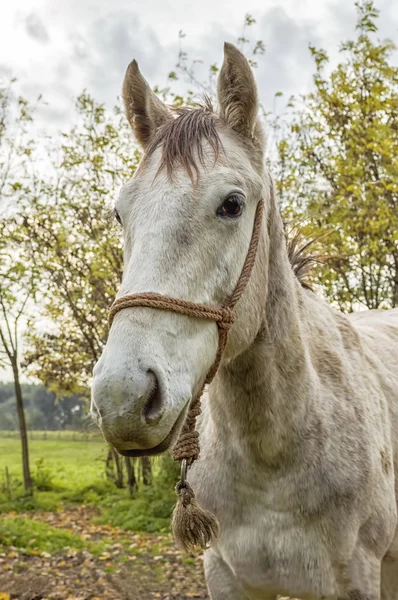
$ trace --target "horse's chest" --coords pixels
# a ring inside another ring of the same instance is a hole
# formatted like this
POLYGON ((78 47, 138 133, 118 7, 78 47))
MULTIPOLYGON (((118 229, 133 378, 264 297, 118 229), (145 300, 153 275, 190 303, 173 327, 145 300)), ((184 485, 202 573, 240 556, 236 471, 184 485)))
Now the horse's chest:
POLYGON ((287 510, 283 506, 278 510, 270 507, 278 506, 278 502, 273 502, 273 496, 282 495, 281 488, 269 486, 268 490, 256 489, 255 485, 248 486, 238 484, 230 479, 230 474, 213 479, 210 464, 205 469, 203 463, 193 473, 192 482, 197 492, 198 500, 217 515, 220 521, 221 533, 217 551, 230 568, 250 599, 262 599, 271 593, 295 596, 305 599, 334 595, 336 591, 334 576, 328 553, 317 531, 293 511, 287 510))
POLYGON ((304 599, 332 596, 336 593, 335 580, 328 554, 316 535, 296 522, 292 516, 274 513, 264 510, 261 519, 255 516, 236 526, 225 529, 220 540, 219 552, 246 591, 247 595, 254 600, 261 598, 270 593, 295 595, 304 599))

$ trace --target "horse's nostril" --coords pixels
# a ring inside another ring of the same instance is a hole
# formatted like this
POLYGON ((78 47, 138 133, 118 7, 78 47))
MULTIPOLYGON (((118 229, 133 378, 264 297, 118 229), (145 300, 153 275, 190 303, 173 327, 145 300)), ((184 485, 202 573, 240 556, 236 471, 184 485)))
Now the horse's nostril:
POLYGON ((152 370, 148 370, 148 374, 150 375, 152 382, 152 386, 147 399, 144 405, 143 410, 143 415, 147 423, 155 421, 161 416, 162 412, 162 397, 161 390, 158 379, 156 375, 152 370))

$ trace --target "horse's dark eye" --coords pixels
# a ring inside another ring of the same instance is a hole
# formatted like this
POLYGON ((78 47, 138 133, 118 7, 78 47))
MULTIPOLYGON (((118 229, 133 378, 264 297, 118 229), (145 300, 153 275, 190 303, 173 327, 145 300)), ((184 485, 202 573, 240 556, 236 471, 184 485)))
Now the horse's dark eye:
POLYGON ((122 225, 122 221, 118 212, 115 208, 114 211, 114 215, 119 224, 122 225))
POLYGON ((241 196, 237 194, 231 194, 221 205, 217 211, 217 216, 233 217, 237 217, 241 215, 243 208, 243 200, 241 196))

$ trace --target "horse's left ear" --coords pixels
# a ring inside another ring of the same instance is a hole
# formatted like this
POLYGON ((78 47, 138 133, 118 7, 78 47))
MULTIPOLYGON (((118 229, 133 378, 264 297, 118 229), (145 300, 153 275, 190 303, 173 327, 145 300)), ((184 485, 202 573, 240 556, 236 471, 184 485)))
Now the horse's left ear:
POLYGON ((166 105, 158 98, 140 72, 137 62, 133 60, 128 67, 124 78, 122 94, 124 102, 127 118, 133 130, 135 136, 145 150, 156 130, 168 120, 173 118, 166 105))
POLYGON ((239 134, 247 138, 251 138, 255 137, 255 130, 259 105, 258 100, 257 86, 249 62, 245 57, 233 44, 224 43, 224 59, 218 80, 218 102, 220 115, 231 128, 239 134))

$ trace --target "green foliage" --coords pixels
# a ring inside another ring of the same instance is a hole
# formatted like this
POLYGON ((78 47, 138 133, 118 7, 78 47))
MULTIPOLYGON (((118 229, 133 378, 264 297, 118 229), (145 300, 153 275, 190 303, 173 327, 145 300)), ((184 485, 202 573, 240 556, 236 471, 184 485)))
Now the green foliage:
POLYGON ((35 465, 35 471, 33 475, 35 488, 41 491, 49 491, 54 490, 54 476, 51 470, 45 462, 43 457, 36 460, 35 465))
POLYGON ((278 157, 274 166, 277 173, 279 193, 288 219, 307 218, 307 231, 329 232, 322 240, 320 251, 332 257, 319 272, 318 281, 329 300, 336 302, 342 310, 350 311, 359 304, 371 308, 387 308, 398 304, 398 67, 390 62, 395 46, 390 40, 379 41, 372 36, 377 30, 377 11, 372 1, 356 2, 358 17, 356 38, 342 43, 340 50, 342 60, 331 73, 327 73, 328 55, 326 51, 309 46, 316 68, 313 91, 293 102, 294 110, 291 121, 272 120, 271 125, 276 133, 278 157))
POLYGON ((161 533, 170 531, 170 523, 173 507, 176 501, 175 487, 179 473, 179 466, 168 456, 162 456, 159 460, 156 476, 151 486, 143 486, 134 499, 121 499, 110 496, 100 503, 103 510, 98 522, 103 524, 108 523, 126 530, 136 531, 156 532, 161 533))
POLYGON ((100 440, 73 443, 67 439, 57 439, 52 435, 46 439, 34 439, 30 441, 30 450, 35 467, 33 471, 34 487, 33 497, 25 495, 20 480, 21 472, 18 440, 0 437, 0 512, 55 511, 63 505, 82 504, 93 504, 101 509, 99 523, 107 523, 131 531, 140 531, 155 532, 169 531, 172 509, 176 499, 174 487, 179 475, 179 466, 167 455, 159 457, 152 466, 153 477, 152 486, 140 485, 132 500, 129 496, 127 489, 118 489, 110 482, 106 480, 104 466, 107 449, 106 445, 100 440), (11 480, 11 490, 7 489, 5 478, 5 466, 7 466, 11 480))
MULTIPOLYGON (((113 496, 118 496, 115 490, 115 486, 109 481, 98 480, 87 485, 80 486, 73 488, 63 489, 60 497, 63 503, 68 504, 100 504, 104 497, 113 496)), ((124 490, 121 495, 125 495, 124 490)))
MULTIPOLYGON (((47 439, 38 439, 34 438, 30 440, 30 451, 33 465, 39 463, 46 470, 51 472, 52 482, 56 489, 66 490, 71 489, 81 489, 101 481, 105 482, 104 465, 107 452, 107 447, 104 441, 99 438, 91 441, 76 441, 72 442, 67 439, 58 439, 54 436, 48 436, 47 439)), ((18 440, 0 436, 0 477, 3 476, 6 465, 12 477, 21 478, 20 455, 20 446, 18 440)))
POLYGON ((61 507, 62 500, 60 496, 59 492, 40 492, 34 491, 34 493, 27 495, 22 488, 22 482, 19 480, 15 480, 16 482, 15 488, 12 489, 12 494, 11 499, 8 494, 4 492, 4 486, 0 482, 0 515, 12 512, 13 513, 22 513, 39 511, 48 512, 53 512, 57 510, 61 507))
POLYGON ((32 488, 23 398, 20 382, 21 372, 21 364, 20 341, 22 325, 26 318, 30 303, 34 302, 38 278, 30 244, 22 244, 20 221, 16 218, 5 217, 6 212, 10 212, 11 199, 16 202, 21 199, 31 197, 35 186, 35 181, 31 174, 31 157, 35 144, 29 136, 29 125, 32 120, 33 110, 24 99, 18 98, 16 107, 12 105, 12 80, 9 86, 5 88, 0 82, 0 209, 2 218, 0 220, 0 368, 7 367, 12 371, 15 390, 15 395, 22 450, 23 478, 25 491, 29 492, 32 488))
POLYGON ((25 253, 20 246, 20 236, 18 222, 6 217, 15 207, 20 198, 30 196, 35 183, 30 176, 31 156, 34 149, 34 143, 30 136, 29 127, 33 117, 34 111, 27 101, 20 97, 13 101, 13 85, 16 81, 12 79, 9 85, 0 84, 0 279, 0 366, 8 365, 12 367, 18 354, 18 326, 25 313, 28 299, 34 295, 35 287, 30 252, 25 253))
POLYGON ((238 39, 238 44, 240 48, 247 56, 249 62, 253 68, 257 67, 257 63, 255 59, 256 55, 261 55, 265 53, 265 46, 263 41, 261 40, 256 41, 252 47, 250 47, 251 41, 246 37, 248 28, 252 26, 256 23, 256 19, 251 15, 247 13, 245 16, 243 30, 241 35, 238 39))
POLYGON ((30 373, 38 377, 59 395, 72 394, 86 394, 93 365, 100 355, 107 333, 107 312, 119 285, 122 269, 122 258, 119 229, 110 212, 110 207, 122 184, 133 174, 140 155, 133 148, 130 131, 119 109, 108 115, 103 105, 97 104, 88 94, 82 94, 77 101, 78 125, 63 134, 60 147, 51 149, 51 155, 55 156, 52 175, 39 181, 40 193, 20 204, 20 209, 24 214, 22 225, 26 243, 33 247, 36 266, 40 273, 41 289, 41 312, 50 325, 46 332, 32 324, 29 328, 28 341, 30 348, 26 355, 26 362, 30 367, 30 373))
POLYGON ((94 544, 86 541, 78 536, 61 529, 57 529, 39 521, 23 517, 14 517, 0 520, 0 545, 6 546, 12 546, 23 550, 28 553, 45 552, 49 554, 55 554, 61 552, 67 548, 78 551, 86 549, 95 554, 101 553, 105 547, 104 544, 94 544))
MULTIPOLYGON (((28 168, 31 164, 31 157, 35 147, 34 141, 30 134, 30 125, 33 119, 35 107, 31 106, 24 98, 19 97, 15 98, 14 85, 16 79, 12 79, 7 86, 0 82, 0 215, 4 214, 7 206, 20 194, 31 191, 32 182, 28 174, 28 168)), ((37 101, 40 102, 40 96, 37 101)))

